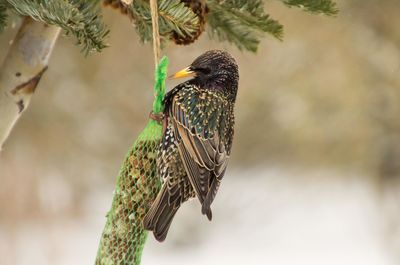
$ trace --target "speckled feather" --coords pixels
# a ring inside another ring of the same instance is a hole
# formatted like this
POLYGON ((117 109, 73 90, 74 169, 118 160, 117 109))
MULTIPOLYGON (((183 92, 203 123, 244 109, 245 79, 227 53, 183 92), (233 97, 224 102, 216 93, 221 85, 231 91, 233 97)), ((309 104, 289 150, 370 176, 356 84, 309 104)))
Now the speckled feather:
MULTIPOLYGON (((211 221, 212 215, 210 206, 214 199, 225 172, 232 145, 234 121, 234 105, 237 89, 237 67, 235 63, 233 73, 221 67, 218 71, 218 77, 226 78, 233 78, 234 82, 222 82, 217 78, 208 80, 197 78, 188 81, 177 86, 166 95, 165 99, 167 126, 157 156, 157 164, 159 172, 164 181, 163 187, 144 220, 145 229, 152 230, 157 240, 164 241, 173 218, 182 203, 196 196, 202 205, 202 211, 211 221)), ((204 58, 199 64, 195 61, 192 65, 206 65, 214 62, 215 67, 220 67, 218 60, 219 56, 228 56, 225 52, 213 51, 213 58, 204 58)), ((228 60, 233 60, 230 56, 228 60)))

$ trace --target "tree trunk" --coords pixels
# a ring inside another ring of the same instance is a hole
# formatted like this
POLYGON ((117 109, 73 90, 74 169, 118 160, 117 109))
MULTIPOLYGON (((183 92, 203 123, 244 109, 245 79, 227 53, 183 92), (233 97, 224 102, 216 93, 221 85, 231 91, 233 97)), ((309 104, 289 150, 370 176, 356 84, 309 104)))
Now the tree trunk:
POLYGON ((7 138, 16 122, 23 112, 28 106, 32 95, 41 77, 46 70, 49 58, 51 54, 60 31, 59 27, 47 25, 41 22, 35 21, 29 17, 25 17, 23 22, 16 36, 0 69, 0 150, 7 138))

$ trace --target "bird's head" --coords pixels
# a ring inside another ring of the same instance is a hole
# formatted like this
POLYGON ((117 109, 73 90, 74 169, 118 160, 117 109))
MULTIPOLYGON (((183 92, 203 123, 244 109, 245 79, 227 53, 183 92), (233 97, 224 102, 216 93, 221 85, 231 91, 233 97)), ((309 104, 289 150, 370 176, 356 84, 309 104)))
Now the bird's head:
POLYGON ((194 60, 191 65, 171 76, 171 78, 194 77, 191 81, 200 87, 207 89, 214 89, 231 90, 236 96, 236 92, 238 85, 238 67, 234 58, 227 52, 219 50, 211 50, 204 53, 194 60))

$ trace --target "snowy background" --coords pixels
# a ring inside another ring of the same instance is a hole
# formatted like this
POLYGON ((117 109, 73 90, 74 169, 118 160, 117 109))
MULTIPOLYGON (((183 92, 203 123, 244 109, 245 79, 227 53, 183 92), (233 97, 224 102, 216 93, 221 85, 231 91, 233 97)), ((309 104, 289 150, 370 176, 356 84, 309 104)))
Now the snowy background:
MULTIPOLYGON (((228 174, 214 207, 214 220, 210 223, 199 214, 200 208, 197 201, 192 201, 181 208, 174 221, 167 239, 164 243, 160 244, 150 235, 144 251, 142 264, 269 264, 284 265, 288 264, 365 265, 388 265, 397 264, 384 236, 385 224, 374 187, 362 177, 346 172, 333 172, 322 169, 310 172, 270 167, 268 170, 236 171, 228 174)), ((64 265, 75 264, 92 264, 100 235, 105 220, 104 215, 108 208, 112 196, 111 191, 106 189, 88 197, 84 202, 85 214, 76 218, 60 219, 50 222, 26 220, 14 229, 10 230, 4 225, 0 226, 0 253, 3 264, 39 265, 56 264, 64 265)), ((63 201, 70 191, 60 190, 47 198, 49 205, 54 201, 63 201)), ((57 183, 53 183, 53 188, 57 188, 57 183)))

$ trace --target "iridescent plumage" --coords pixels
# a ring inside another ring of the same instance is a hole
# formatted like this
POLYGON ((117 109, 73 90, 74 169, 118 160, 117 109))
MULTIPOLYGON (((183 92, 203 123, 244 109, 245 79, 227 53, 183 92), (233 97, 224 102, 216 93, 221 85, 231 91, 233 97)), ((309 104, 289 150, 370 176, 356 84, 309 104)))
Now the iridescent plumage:
POLYGON ((155 201, 144 219, 144 227, 152 231, 157 240, 161 241, 165 239, 173 218, 182 203, 193 197, 197 197, 202 206, 201 212, 211 220, 212 214, 210 207, 215 197, 225 172, 231 149, 234 130, 234 106, 238 85, 238 69, 235 61, 227 52, 214 50, 205 53, 195 60, 186 71, 195 75, 194 78, 177 86, 165 96, 165 121, 167 125, 157 156, 157 165, 159 173, 164 180, 163 186, 155 201))

